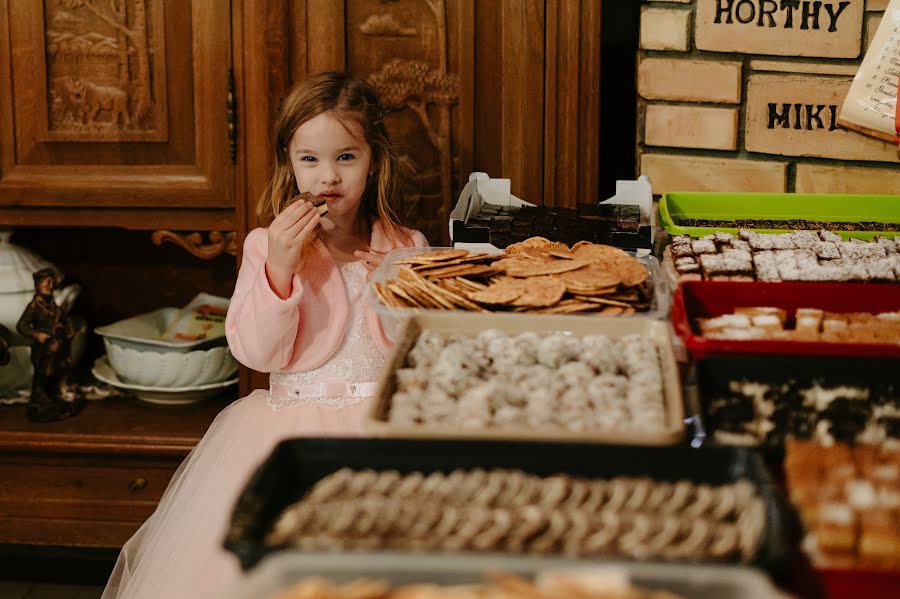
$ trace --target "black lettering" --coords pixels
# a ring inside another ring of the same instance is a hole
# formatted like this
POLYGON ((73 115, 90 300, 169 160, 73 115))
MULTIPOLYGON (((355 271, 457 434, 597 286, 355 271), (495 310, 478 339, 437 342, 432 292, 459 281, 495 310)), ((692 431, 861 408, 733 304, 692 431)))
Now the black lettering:
POLYGON ((756 12, 756 7, 753 0, 738 0, 734 11, 738 22, 745 24, 750 23, 755 20, 756 12), (749 6, 749 13, 746 18, 742 18, 742 7, 749 6))
POLYGON ((780 7, 782 11, 786 11, 786 18, 784 27, 787 29, 793 28, 793 11, 800 8, 800 0, 780 0, 780 7))
POLYGON ((778 112, 776 103, 768 103, 768 129, 774 129, 776 122, 786 129, 790 128, 790 104, 786 103, 782 104, 781 113, 778 112))
POLYGON ((825 107, 825 105, 817 105, 814 113, 813 110, 813 105, 807 103, 806 108, 807 114, 806 123, 806 127, 808 130, 812 130, 812 121, 815 120, 817 124, 817 128, 821 129, 825 127, 819 115, 825 107))
POLYGON ((734 0, 718 0, 716 16, 714 22, 718 24, 722 22, 721 18, 723 14, 727 14, 726 24, 733 24, 733 16, 732 12, 734 0))
POLYGON ((830 124, 828 130, 830 132, 838 129, 837 120, 837 105, 829 105, 830 119, 830 124))
POLYGON ((836 24, 839 17, 846 7, 852 3, 849 1, 840 1, 836 12, 833 11, 833 7, 830 3, 825 6, 826 10, 828 13, 830 21, 828 31, 831 32, 836 32, 837 30, 836 24))
POLYGON ((760 3, 759 14, 757 24, 758 27, 764 27, 764 17, 768 16, 768 27, 772 28, 776 27, 776 23, 773 14, 778 10, 778 6, 776 0, 761 0, 760 3))
POLYGON ((798 130, 802 130, 801 113, 802 107, 803 105, 797 102, 794 106, 795 116, 794 129, 798 130))
POLYGON ((819 28, 819 15, 822 4, 822 2, 817 0, 813 2, 807 0, 803 2, 802 11, 802 21, 800 29, 805 30, 809 29, 810 19, 813 23, 813 29, 818 30, 819 28))

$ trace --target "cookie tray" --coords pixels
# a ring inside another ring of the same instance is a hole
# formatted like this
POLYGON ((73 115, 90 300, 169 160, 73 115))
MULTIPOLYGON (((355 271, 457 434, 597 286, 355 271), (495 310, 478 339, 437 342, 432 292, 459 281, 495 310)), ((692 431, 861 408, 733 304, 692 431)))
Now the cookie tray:
MULTIPOLYGON (((659 202, 659 212, 660 222, 669 235, 689 235, 693 237, 701 237, 718 231, 737 234, 738 228, 720 227, 681 226, 682 219, 736 220, 742 219, 785 220, 785 227, 776 229, 749 228, 760 233, 785 233, 794 229, 787 221, 798 219, 829 223, 863 222, 900 223, 900 203, 897 196, 881 195, 766 193, 675 192, 664 194, 659 202)), ((892 232, 875 230, 857 231, 835 231, 844 239, 855 238, 868 241, 879 235, 890 237, 900 236, 900 232, 892 232)))
MULTIPOLYGON (((282 511, 303 496, 317 481, 342 468, 385 470, 394 469, 402 473, 420 472, 427 474, 438 471, 447 473, 455 469, 492 468, 520 469, 528 473, 545 476, 561 473, 590 478, 610 478, 618 476, 644 476, 663 481, 689 480, 696 483, 727 484, 742 479, 751 481, 766 505, 766 527, 752 564, 777 576, 783 575, 789 563, 793 522, 785 501, 777 492, 759 456, 754 452, 741 448, 712 447, 697 449, 681 446, 663 448, 649 447, 503 441, 456 441, 349 439, 290 439, 280 442, 246 484, 236 503, 224 544, 225 548, 236 555, 244 569, 249 569, 266 556, 287 548, 265 546, 264 537, 282 511)), ((458 554, 445 554, 448 559, 458 554)))
MULTIPOLYGON (((395 277, 398 271, 397 260, 435 250, 457 249, 446 247, 428 247, 424 248, 407 248, 395 250, 388 253, 381 264, 372 274, 364 292, 367 305, 377 313, 386 337, 393 342, 399 332, 403 320, 413 314, 424 313, 444 313, 449 312, 473 314, 462 310, 441 310, 418 308, 396 308, 385 306, 378 297, 374 289, 374 282, 383 283, 395 277)), ((640 256, 633 252, 625 251, 647 267, 650 292, 650 307, 648 311, 634 313, 631 318, 665 319, 668 315, 670 303, 668 290, 663 282, 658 261, 654 256, 640 256)), ((492 314, 503 314, 501 311, 492 314)))
MULTIPOLYGON (((720 445, 714 438, 716 427, 709 417, 708 406, 712 397, 716 392, 727 388, 730 381, 746 380, 772 384, 780 384, 792 380, 806 384, 815 381, 828 387, 845 385, 872 388, 897 388, 897 360, 892 358, 858 356, 854 357, 840 356, 731 355, 713 357, 695 361, 700 413, 699 417, 702 422, 705 434, 704 447, 711 445, 720 445)), ((783 442, 765 443, 750 447, 760 451, 768 463, 780 463, 784 457, 784 447, 783 442)))
POLYGON ((536 315, 505 313, 490 314, 429 311, 406 320, 382 371, 372 404, 367 412, 364 427, 369 436, 380 437, 442 439, 512 439, 530 441, 560 441, 660 445, 677 443, 684 438, 684 409, 681 386, 668 327, 664 322, 646 319, 625 319, 597 316, 555 315, 536 315), (537 429, 533 428, 470 428, 454 427, 443 424, 410 426, 393 424, 387 420, 391 400, 396 388, 395 370, 403 367, 408 353, 421 331, 427 329, 443 332, 476 334, 491 327, 513 335, 527 331, 542 333, 562 331, 577 336, 600 334, 615 339, 634 334, 645 335, 653 339, 659 353, 664 396, 659 400, 665 404, 666 422, 663 430, 651 432, 622 429, 576 432, 558 428, 537 429))
POLYGON ((530 578, 546 571, 576 571, 590 573, 615 580, 625 580, 642 589, 663 590, 677 593, 686 599, 782 599, 787 596, 777 590, 766 576, 757 570, 745 567, 606 561, 589 563, 561 558, 492 556, 489 560, 482 556, 463 555, 451 556, 420 554, 303 554, 284 552, 269 557, 231 589, 222 595, 221 599, 273 599, 282 591, 301 580, 316 577, 325 578, 337 584, 344 584, 360 578, 384 580, 395 586, 420 583, 425 584, 460 585, 482 582, 486 571, 496 571, 513 573, 530 578))
POLYGON ((866 283, 823 283, 789 282, 775 283, 716 281, 687 281, 680 284, 673 295, 672 314, 673 328, 696 360, 718 355, 745 354, 863 356, 900 358, 900 343, 853 343, 814 341, 709 339, 694 331, 694 318, 711 317, 732 313, 736 307, 777 307, 792 313, 799 308, 816 308, 831 312, 861 312, 876 313, 900 310, 900 285, 885 285, 866 283))

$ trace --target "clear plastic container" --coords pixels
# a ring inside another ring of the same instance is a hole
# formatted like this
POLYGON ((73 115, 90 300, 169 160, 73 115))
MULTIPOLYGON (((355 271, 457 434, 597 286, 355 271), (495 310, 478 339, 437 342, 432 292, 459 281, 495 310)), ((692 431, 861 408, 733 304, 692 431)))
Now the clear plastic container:
POLYGON ((397 554, 305 554, 294 552, 284 552, 268 558, 224 595, 222 599, 270 599, 301 580, 312 577, 322 577, 339 584, 362 578, 385 580, 395 586, 416 583, 455 585, 483 582, 485 571, 503 571, 529 577, 552 570, 581 571, 619 580, 623 578, 641 589, 675 592, 687 599, 786 599, 787 595, 780 592, 762 572, 751 568, 741 567, 607 561, 580 561, 562 558, 514 557, 499 555, 466 556, 461 555, 397 554))
MULTIPOLYGON (((381 264, 372 274, 365 290, 365 301, 378 315, 387 338, 393 342, 400 331, 402 323, 412 314, 426 312, 446 312, 449 310, 442 310, 418 308, 394 308, 384 305, 380 300, 374 288, 374 283, 383 283, 396 277, 398 272, 397 261, 416 255, 438 250, 456 249, 445 247, 430 247, 426 248, 405 248, 391 251, 384 258, 381 264)), ((652 256, 639 256, 634 252, 626 252, 644 265, 648 271, 648 281, 650 289, 650 309, 643 312, 635 312, 631 317, 658 319, 664 319, 668 316, 671 300, 666 284, 663 280, 658 260, 652 256)))

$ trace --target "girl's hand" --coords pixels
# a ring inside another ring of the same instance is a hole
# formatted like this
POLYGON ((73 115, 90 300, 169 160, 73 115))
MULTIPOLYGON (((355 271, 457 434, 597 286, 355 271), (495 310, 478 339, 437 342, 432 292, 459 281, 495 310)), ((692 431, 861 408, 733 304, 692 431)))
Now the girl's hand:
POLYGON ((268 228, 268 254, 266 262, 266 272, 273 291, 283 299, 289 297, 292 291, 291 282, 294 273, 298 272, 301 266, 301 251, 306 240, 320 222, 320 216, 311 203, 304 201, 299 201, 290 205, 277 215, 268 228))
POLYGON ((374 271, 382 262, 385 254, 384 253, 369 249, 369 251, 363 251, 359 250, 354 252, 354 256, 362 261, 367 270, 370 272, 374 271))

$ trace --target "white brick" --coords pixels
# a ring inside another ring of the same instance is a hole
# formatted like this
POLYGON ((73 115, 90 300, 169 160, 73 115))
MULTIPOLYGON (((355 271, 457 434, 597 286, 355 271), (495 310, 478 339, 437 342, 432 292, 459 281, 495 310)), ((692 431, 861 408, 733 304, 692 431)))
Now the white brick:
POLYGON ((900 170, 895 167, 875 168, 829 165, 798 164, 796 175, 796 192, 801 193, 877 194, 898 196, 898 208, 900 208, 900 170))
POLYGON ((638 74, 638 90, 641 96, 648 99, 661 99, 681 101, 736 103, 741 102, 741 62, 723 62, 707 60, 693 60, 678 58, 645 58, 639 63, 638 74))
POLYGON ((798 7, 776 0, 698 0, 697 5, 695 42, 698 49, 722 52, 740 52, 754 54, 840 58, 858 58, 860 53, 863 7, 863 0, 853 0, 848 4, 841 5, 839 0, 826 0, 814 2, 803 0, 798 7), (803 17, 803 7, 809 12, 818 6, 818 11, 803 17))
POLYGON ((675 191, 714 191, 785 192, 787 163, 783 162, 701 157, 693 156, 644 153, 640 159, 641 174, 650 177, 653 193, 658 194, 675 191))
POLYGON ((641 48, 651 50, 667 50, 686 51, 690 49, 690 32, 691 14, 689 10, 648 7, 643 7, 641 12, 640 35, 641 48))
POLYGON ((814 156, 844 160, 859 160, 897 162, 896 147, 851 131, 835 128, 836 118, 853 78, 803 75, 752 74, 748 81, 744 140, 747 151, 789 156, 814 156))
POLYGON ((647 105, 645 119, 645 141, 646 145, 675 147, 732 150, 737 149, 738 109, 691 106, 647 105))

